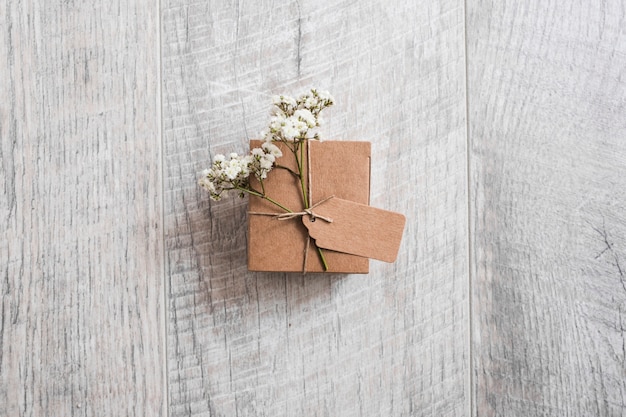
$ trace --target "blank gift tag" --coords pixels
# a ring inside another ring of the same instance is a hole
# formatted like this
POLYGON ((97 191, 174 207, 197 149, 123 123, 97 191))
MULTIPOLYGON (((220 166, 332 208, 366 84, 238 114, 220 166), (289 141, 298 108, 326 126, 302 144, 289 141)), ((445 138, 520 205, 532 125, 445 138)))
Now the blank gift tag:
POLYGON ((405 223, 405 217, 401 214, 376 208, 346 200, 333 197, 313 208, 312 212, 316 215, 328 218, 332 223, 317 217, 314 222, 311 216, 302 216, 302 222, 309 231, 309 235, 314 239, 317 246, 325 249, 381 260, 387 262, 394 262, 397 256, 405 223))

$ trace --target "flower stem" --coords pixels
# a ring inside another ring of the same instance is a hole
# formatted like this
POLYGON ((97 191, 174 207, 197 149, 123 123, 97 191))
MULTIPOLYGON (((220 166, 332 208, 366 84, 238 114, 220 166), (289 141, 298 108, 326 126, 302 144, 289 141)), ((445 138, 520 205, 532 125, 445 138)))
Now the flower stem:
POLYGON ((328 271, 328 265, 324 256, 322 249, 316 245, 317 250, 324 267, 324 271, 328 271))
MULTIPOLYGON (((300 154, 299 157, 297 151, 294 151, 294 155, 296 158, 299 173, 298 176, 300 179, 300 183, 302 192, 303 202, 306 210, 310 207, 305 183, 305 179, 303 173, 304 149, 301 141, 299 147, 300 154)), ((323 265, 324 271, 328 271, 328 265, 324 256, 322 249, 316 245, 316 248, 323 265)), ((311 169, 308 166, 307 169, 311 169)))
POLYGON ((287 212, 291 213, 293 211, 285 207, 281 204, 277 202, 271 198, 266 196, 261 197, 267 200, 273 204, 281 208, 287 212))
POLYGON ((287 208, 278 202, 258 191, 251 189, 250 189, 238 187, 236 188, 247 193, 264 199, 284 210, 285 212, 292 213, 293 211, 287 208))
POLYGON ((309 208, 309 203, 305 183, 303 172, 304 149, 304 145, 303 147, 301 142, 299 145, 300 149, 300 154, 299 158, 296 153, 297 162, 301 187, 304 206, 305 206, 305 210, 309 208))
POLYGON ((297 173, 291 169, 285 166, 277 164, 275 164, 275 167, 281 169, 285 170, 289 172, 296 177, 300 178, 299 177, 299 174, 297 173))

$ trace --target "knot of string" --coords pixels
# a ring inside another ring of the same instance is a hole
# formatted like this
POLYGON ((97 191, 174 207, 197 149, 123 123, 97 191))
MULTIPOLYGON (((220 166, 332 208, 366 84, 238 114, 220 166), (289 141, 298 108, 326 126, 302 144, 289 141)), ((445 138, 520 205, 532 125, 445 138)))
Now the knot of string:
POLYGON ((329 223, 333 222, 332 218, 314 213, 313 209, 334 197, 335 196, 331 196, 317 203, 309 208, 303 210, 299 212, 294 212, 275 214, 274 216, 279 220, 287 220, 308 215, 311 219, 312 222, 319 218, 329 223))

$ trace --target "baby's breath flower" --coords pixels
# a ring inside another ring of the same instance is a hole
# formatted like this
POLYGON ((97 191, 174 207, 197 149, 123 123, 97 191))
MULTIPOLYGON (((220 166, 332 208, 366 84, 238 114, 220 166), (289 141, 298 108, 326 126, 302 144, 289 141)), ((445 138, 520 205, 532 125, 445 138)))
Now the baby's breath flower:
POLYGON ((319 137, 315 129, 320 126, 319 115, 323 109, 334 104, 334 100, 328 92, 313 89, 299 96, 297 100, 287 96, 274 96, 272 101, 275 106, 274 112, 269 124, 269 128, 262 133, 262 137, 266 142, 279 141, 287 143, 294 143, 312 139, 318 139, 319 137))
POLYGON ((281 128, 279 132, 284 140, 291 142, 295 141, 299 136, 301 132, 297 125, 295 119, 294 121, 291 117, 286 120, 284 124, 281 128))
MULTIPOLYGON (((322 90, 312 89, 296 98, 284 95, 271 96, 274 109, 268 127, 260 133, 264 141, 260 148, 252 149, 248 155, 241 156, 236 153, 230 153, 227 158, 223 153, 215 155, 211 168, 203 171, 198 183, 209 192, 212 199, 219 200, 225 192, 236 190, 242 197, 245 192, 261 194, 260 190, 253 190, 250 185, 249 180, 250 175, 254 175, 261 183, 276 164, 276 159, 282 157, 282 150, 272 142, 283 142, 294 152, 302 142, 306 140, 320 139, 316 129, 320 126, 321 122, 319 115, 323 109, 334 104, 334 100, 328 92, 322 90)), ((296 175, 303 175, 300 171, 296 175)), ((263 194, 263 198, 270 198, 263 194)))
POLYGON ((324 102, 326 106, 334 104, 334 99, 332 95, 327 91, 326 90, 322 90, 318 91, 316 89, 318 99, 324 102))
POLYGON ((288 115, 292 113, 296 109, 298 105, 297 101, 293 98, 289 96, 280 95, 280 96, 272 96, 272 102, 275 106, 278 111, 277 114, 283 113, 288 115))
POLYGON ((268 174, 274 166, 277 157, 283 156, 280 150, 277 146, 270 143, 264 143, 263 147, 251 149, 250 154, 241 156, 236 153, 230 153, 227 160, 225 156, 221 154, 217 154, 214 158, 212 168, 203 170, 201 178, 198 181, 199 185, 208 191, 212 199, 217 201, 221 199, 225 192, 233 190, 237 191, 241 197, 245 192, 251 190, 249 181, 249 177, 252 173, 257 179, 262 180, 266 178, 268 174))
POLYGON ((272 168, 273 164, 274 161, 268 158, 269 157, 265 157, 260 159, 260 166, 262 170, 268 171, 272 168))
POLYGON ((279 147, 269 142, 265 142, 262 146, 263 151, 268 154, 273 155, 275 158, 282 157, 282 152, 279 147))
POLYGON ((236 179, 240 171, 241 171, 239 167, 232 165, 229 164, 224 171, 228 179, 232 180, 236 179))
POLYGON ((298 118, 301 121, 306 123, 309 129, 315 127, 317 123, 316 118, 311 111, 305 108, 303 109, 299 109, 294 112, 294 116, 298 118))
POLYGON ((199 180, 199 185, 206 189, 211 193, 215 193, 216 189, 214 183, 208 178, 210 171, 211 170, 205 170, 202 172, 202 176, 199 180))
MULTIPOLYGON (((266 194, 264 181, 274 167, 285 169, 296 177, 299 183, 305 208, 309 208, 310 202, 307 196, 305 171, 303 167, 303 154, 302 141, 320 139, 316 130, 321 124, 320 113, 323 109, 334 104, 334 99, 327 91, 312 89, 295 99, 289 96, 279 95, 272 96, 273 110, 268 127, 259 133, 264 141, 260 148, 251 149, 249 154, 241 156, 233 152, 226 156, 222 154, 215 154, 211 168, 202 171, 198 184, 209 192, 211 200, 219 200, 230 191, 234 191, 241 197, 248 193, 268 201, 286 212, 294 212, 266 194), (282 148, 291 151, 295 158, 296 168, 278 165, 277 159, 283 156, 281 148, 272 142, 283 142, 282 148), (260 189, 256 189, 249 183, 251 174, 258 180, 260 189)), ((318 247, 320 257, 326 270, 327 266, 322 250, 318 247)))
POLYGON ((300 98, 301 102, 304 108, 309 109, 313 108, 317 106, 317 100, 314 96, 307 95, 300 98))

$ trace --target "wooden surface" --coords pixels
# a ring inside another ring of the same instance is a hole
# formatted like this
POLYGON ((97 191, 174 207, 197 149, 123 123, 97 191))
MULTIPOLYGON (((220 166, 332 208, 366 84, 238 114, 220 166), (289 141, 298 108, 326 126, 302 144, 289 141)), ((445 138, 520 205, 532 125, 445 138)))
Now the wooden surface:
POLYGON ((71 416, 163 415, 166 403, 164 331, 162 205, 159 121, 155 116, 159 104, 158 13, 152 2, 142 1, 79 5, 68 2, 30 2, 10 1, 0 5, 0 138, 0 227, 3 237, 0 241, 0 416, 71 416))
POLYGON ((0 228, 6 237, 0 241, 0 415, 343 416, 626 416, 626 10, 618 0, 595 2, 443 0, 389 3, 382 0, 254 2, 161 0, 81 4, 8 0, 0 9, 0 228), (404 240, 395 264, 372 261, 369 276, 251 273, 246 270, 246 201, 234 198, 215 203, 195 183, 215 153, 244 152, 268 120, 270 94, 297 94, 312 86, 332 91, 338 105, 325 111, 324 138, 372 142, 371 204, 407 215, 404 240))
POLYGON ((411 2, 391 9, 384 0, 343 3, 331 1, 191 4, 166 0, 163 17, 165 200, 169 323, 168 332, 170 411, 172 415, 285 416, 463 415, 469 401, 469 350, 466 175, 463 34, 463 10, 461 2, 411 2), (372 205, 407 214, 406 236, 396 264, 371 263, 369 275, 317 275, 250 273, 246 270, 246 202, 235 198, 212 203, 193 181, 216 153, 245 152, 249 138, 256 138, 269 120, 269 94, 299 94, 312 85, 332 91, 338 105, 325 111, 325 138, 372 141, 372 205))
POLYGON ((626 17, 623 1, 583 2, 533 1, 510 4, 503 2, 469 2, 467 19, 470 161, 473 370, 474 416, 626 416, 626 17))

